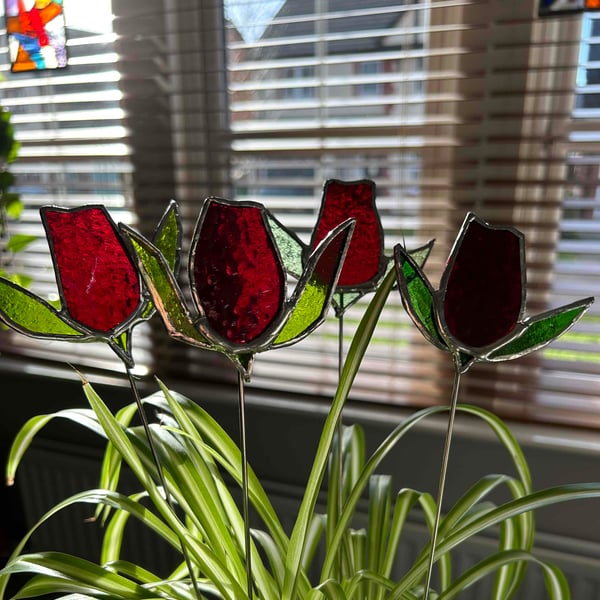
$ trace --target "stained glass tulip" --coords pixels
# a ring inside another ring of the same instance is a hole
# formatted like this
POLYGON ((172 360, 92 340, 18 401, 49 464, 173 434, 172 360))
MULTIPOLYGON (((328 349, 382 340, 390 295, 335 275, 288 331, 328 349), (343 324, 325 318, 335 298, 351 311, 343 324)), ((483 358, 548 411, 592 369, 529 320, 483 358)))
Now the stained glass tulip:
MULTIPOLYGON (((319 215, 309 243, 305 244, 292 232, 284 228, 270 215, 270 225, 287 272, 298 278, 308 258, 323 238, 334 228, 346 220, 352 218, 355 222, 355 227, 332 303, 339 318, 346 310, 366 294, 376 289, 389 267, 391 258, 384 255, 384 236, 380 218, 376 205, 376 187, 373 181, 365 179, 354 181, 344 181, 330 178, 324 184, 319 215)), ((423 265, 431 251, 432 241, 426 245, 410 252, 418 264, 423 265)))
POLYGON ((517 358, 545 346, 571 327, 591 305, 593 298, 587 298, 530 318, 524 317, 526 293, 524 238, 520 232, 512 228, 491 226, 470 212, 465 219, 448 259, 438 290, 435 290, 411 256, 400 245, 395 248, 395 263, 399 288, 404 306, 416 325, 430 342, 460 358, 461 369, 465 370, 475 361, 499 361, 517 358))
POLYGON ((249 380, 255 353, 295 343, 306 336, 324 320, 337 282, 354 223, 348 221, 335 228, 311 253, 292 296, 287 300, 286 270, 275 237, 284 230, 261 204, 249 202, 232 202, 217 198, 208 198, 199 217, 193 237, 188 267, 194 306, 188 307, 178 283, 159 251, 154 245, 129 227, 121 226, 136 255, 139 269, 170 335, 194 346, 224 353, 249 380))
POLYGON ((324 184, 319 215, 307 251, 312 250, 324 237, 333 228, 348 218, 354 219, 356 224, 335 294, 334 301, 336 313, 340 316, 353 304, 365 294, 376 289, 377 285, 385 271, 389 258, 384 256, 384 236, 380 218, 375 202, 376 194, 376 187, 374 182, 370 180, 344 181, 330 178, 324 184))
POLYGON ((241 207, 209 200, 202 219, 199 223, 192 244, 193 248, 189 263, 191 287, 197 306, 205 316, 210 329, 233 345, 251 344, 264 335, 275 322, 283 307, 286 280, 284 270, 263 218, 263 212, 260 207, 252 206, 241 207))
POLYGON ((331 179, 324 184, 320 213, 312 237, 310 248, 314 249, 319 242, 335 227, 349 217, 355 219, 356 224, 337 286, 338 291, 372 290, 381 276, 386 262, 383 255, 383 232, 379 215, 375 203, 375 183, 369 180, 363 180, 349 182, 331 179))
MULTIPOLYGON (((117 227, 104 206, 89 205, 72 209, 47 206, 41 209, 41 216, 46 232, 56 275, 60 301, 58 308, 13 282, 0 277, 0 318, 17 331, 36 338, 75 341, 104 341, 130 366, 134 365, 130 345, 130 334, 134 325, 150 316, 154 310, 149 299, 143 293, 139 274, 117 227)), ((155 242, 163 248, 175 269, 177 260, 179 236, 175 206, 171 204, 155 233, 155 242)))
POLYGON ((75 322, 80 324, 91 332, 97 332, 103 335, 114 335, 126 328, 142 302, 138 274, 122 243, 114 224, 102 206, 88 206, 72 210, 47 207, 42 208, 42 219, 46 229, 60 292, 66 313, 75 322))

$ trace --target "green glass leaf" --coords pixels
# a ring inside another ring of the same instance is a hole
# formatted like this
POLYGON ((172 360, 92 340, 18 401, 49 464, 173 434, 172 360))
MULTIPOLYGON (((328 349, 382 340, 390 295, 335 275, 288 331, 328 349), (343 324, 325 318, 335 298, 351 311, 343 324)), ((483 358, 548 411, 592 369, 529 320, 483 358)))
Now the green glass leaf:
POLYGON ((267 213, 268 224, 270 228, 276 245, 284 265, 285 270, 297 278, 300 278, 303 272, 303 258, 304 246, 297 236, 286 228, 269 213, 267 213))
POLYGON ((527 321, 525 332, 517 338, 489 355, 488 360, 495 361, 514 359, 535 351, 555 340, 566 331, 583 315, 593 302, 593 298, 587 298, 554 310, 543 313, 527 321))
POLYGON ((37 236, 20 234, 15 234, 8 239, 6 247, 8 251, 15 253, 23 250, 33 242, 37 239, 37 236))
POLYGON ((433 290, 429 282, 411 256, 402 246, 398 245, 395 249, 395 257, 396 273, 402 302, 407 312, 415 324, 430 343, 443 350, 448 350, 447 346, 437 329, 434 319, 434 313, 433 290))
MULTIPOLYGON (((374 290, 371 289, 367 290, 358 290, 350 292, 336 292, 333 297, 332 304, 334 306, 337 317, 341 317, 344 313, 367 293, 374 290)), ((414 250, 409 251, 409 255, 419 267, 423 267, 431 252, 433 245, 433 240, 414 250)), ((375 291, 385 275, 394 268, 394 263, 389 256, 382 259, 386 262, 382 277, 375 287, 375 291)))
POLYGON ((254 360, 254 353, 242 353, 244 354, 227 355, 229 359, 233 362, 235 366, 238 370, 243 376, 246 381, 250 381, 254 360))
POLYGON ((131 351, 131 329, 128 329, 119 335, 108 340, 109 346, 126 365, 132 368, 135 365, 131 351))
POLYGON ((182 293, 165 259, 157 248, 145 238, 124 224, 120 224, 120 228, 131 245, 134 252, 139 270, 157 308, 170 335, 194 346, 205 348, 212 348, 210 341, 196 328, 183 299, 182 293))
POLYGON ((410 251, 408 253, 417 266, 421 268, 424 266, 433 248, 434 240, 431 240, 424 245, 420 247, 410 251))
POLYGON ((155 246, 162 254, 171 270, 175 272, 179 257, 180 251, 182 230, 176 203, 172 201, 162 217, 152 241, 155 246))
POLYGON ((0 318, 13 328, 27 335, 43 338, 70 339, 78 338, 84 340, 87 335, 75 329, 65 321, 55 308, 29 291, 6 279, 0 278, 0 318))
POLYGON ((344 312, 358 301, 366 292, 355 291, 357 292, 336 292, 333 297, 332 301, 332 305, 334 306, 336 313, 338 317, 344 314, 344 312))
POLYGON ((353 227, 353 222, 345 222, 329 234, 309 259, 306 272, 298 285, 290 302, 293 308, 283 328, 274 342, 275 346, 297 341, 317 326, 325 317, 339 274, 353 227))
MULTIPOLYGON (((153 243, 162 254, 167 264, 172 271, 176 274, 180 255, 182 230, 176 203, 172 201, 163 215, 159 224, 153 237, 153 243)), ((153 302, 147 302, 142 312, 142 318, 149 318, 153 313, 155 309, 153 302)))
POLYGON ((316 278, 311 277, 304 289, 283 329, 275 340, 274 345, 280 345, 295 340, 299 337, 316 321, 321 317, 324 308, 326 304, 329 290, 328 286, 321 284, 316 278))

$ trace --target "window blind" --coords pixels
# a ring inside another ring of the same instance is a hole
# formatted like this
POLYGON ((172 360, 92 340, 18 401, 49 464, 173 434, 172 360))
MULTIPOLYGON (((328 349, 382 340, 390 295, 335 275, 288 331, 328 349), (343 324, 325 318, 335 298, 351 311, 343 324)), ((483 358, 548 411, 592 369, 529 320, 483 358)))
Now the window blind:
MULTIPOLYGON (((598 124, 594 104, 594 22, 581 29, 581 16, 538 19, 536 2, 433 0, 394 2, 387 0, 210 0, 200 3, 189 0, 112 0, 114 36, 104 51, 115 59, 94 68, 114 78, 98 85, 115 95, 95 110, 94 131, 70 141, 53 137, 53 146, 74 150, 67 167, 118 164, 121 174, 113 183, 114 210, 149 234, 171 197, 179 202, 185 227, 185 252, 203 199, 210 195, 263 202, 280 220, 307 241, 316 222, 323 183, 327 178, 375 180, 388 255, 398 242, 414 248, 434 237, 437 243, 425 269, 435 286, 461 221, 470 209, 493 223, 514 225, 526 234, 529 315, 596 293, 600 286, 598 231, 598 124)), ((513 418, 588 426, 600 426, 598 306, 566 336, 543 352, 509 363, 475 366, 464 379, 460 400, 477 402, 513 418)), ((407 318, 395 290, 391 295, 352 392, 352 400, 417 406, 449 402, 450 357, 428 345, 407 318)), ((287 394, 332 396, 337 380, 340 329, 346 350, 370 296, 347 312, 342 325, 332 315, 319 330, 295 346, 258 355, 251 386, 287 394)), ((235 381, 235 372, 224 358, 171 342, 156 319, 136 339, 146 368, 173 379, 235 381)), ((59 160, 26 156, 48 135, 39 131, 24 143, 19 175, 28 178, 40 162, 56 165, 59 160)), ((3 90, 19 89, 12 76, 1 84, 3 90)), ((80 186, 70 197, 80 203, 87 198, 80 186)), ((91 180, 86 190, 97 198, 101 187, 91 180)), ((42 260, 40 247, 22 260, 42 260)), ((48 198, 27 197, 28 208, 48 198)), ((20 136, 29 135, 25 123, 17 124, 20 136)), ((108 43, 106 36, 95 34, 86 37, 108 43)))
MULTIPOLYGON (((378 201, 389 251, 398 241, 413 247, 433 237, 437 243, 426 270, 436 284, 460 222, 470 209, 494 223, 512 224, 524 232, 527 240, 528 310, 530 315, 596 293, 600 288, 597 268, 597 212, 577 213, 581 220, 573 241, 573 194, 580 187, 574 147, 576 69, 580 53, 580 18, 536 19, 536 3, 468 2, 364 2, 359 6, 339 0, 281 3, 275 15, 260 16, 256 2, 229 2, 228 48, 234 183, 238 197, 263 201, 307 239, 314 225, 323 181, 330 176, 345 179, 372 177, 378 184, 378 201)), ((476 366, 463 381, 462 397, 514 418, 589 425, 598 407, 597 308, 570 333, 544 352, 509 363, 476 366)), ((392 294, 353 390, 353 398, 416 405, 447 402, 451 376, 447 357, 428 346, 403 314, 396 294, 392 294)), ((319 334, 296 346, 256 362, 256 379, 261 385, 332 394, 336 381, 337 322, 331 318, 319 334)), ((344 322, 346 348, 364 308, 362 302, 344 322)), ((585 126, 597 131, 597 124, 588 120, 585 126)))
MULTIPOLYGON (((40 206, 50 204, 68 207, 97 203, 106 205, 116 221, 137 222, 133 211, 130 151, 119 82, 121 76, 117 68, 110 2, 98 3, 93 13, 82 11, 81 3, 65 2, 65 13, 68 36, 68 67, 64 69, 11 73, 6 43, 6 32, 4 18, 2 24, 0 55, 0 104, 9 110, 20 148, 17 161, 9 168, 16 178, 15 192, 19 193, 24 206, 24 212, 18 221, 9 223, 10 233, 32 235, 38 238, 28 249, 9 258, 8 271, 26 274, 33 278, 31 290, 45 299, 57 300, 57 286, 39 213, 40 206)), ((120 362, 104 344, 86 344, 84 348, 63 342, 43 342, 19 336, 5 334, 0 337, 0 350, 5 354, 17 354, 40 359, 74 362, 85 367, 120 370, 120 362)), ((137 347, 140 365, 149 365, 148 348, 143 334, 137 347)))

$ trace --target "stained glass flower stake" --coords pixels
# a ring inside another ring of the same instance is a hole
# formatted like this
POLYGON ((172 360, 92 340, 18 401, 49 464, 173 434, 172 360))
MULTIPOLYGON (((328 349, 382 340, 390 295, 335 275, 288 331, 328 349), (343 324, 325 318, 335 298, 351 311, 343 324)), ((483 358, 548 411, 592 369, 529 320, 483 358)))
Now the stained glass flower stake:
POLYGON ((436 347, 451 354, 455 373, 438 487, 437 506, 431 541, 424 593, 425 600, 429 597, 444 491, 461 376, 476 362, 497 362, 519 358, 545 346, 567 331, 585 312, 592 304, 594 298, 586 298, 532 317, 525 317, 526 275, 524 237, 517 229, 506 227, 493 227, 470 212, 465 219, 452 249, 442 276, 439 289, 435 290, 417 263, 402 246, 395 247, 395 265, 399 289, 404 307, 425 338, 436 347))
MULTIPOLYGON (((354 219, 356 224, 344 264, 338 282, 333 302, 338 323, 338 376, 341 376, 344 359, 344 312, 367 293, 375 289, 385 271, 387 260, 383 253, 383 232, 380 219, 375 202, 375 184, 372 180, 343 181, 329 178, 323 188, 320 210, 310 243, 304 251, 305 255, 314 249, 329 231, 348 218, 354 219)), ((343 511, 343 420, 341 415, 337 427, 336 459, 334 463, 334 480, 337 480, 337 516, 343 511)), ((330 528, 337 520, 331 513, 333 507, 329 506, 330 528)))
MULTIPOLYGON (((132 331, 135 325, 150 318, 154 312, 154 306, 141 287, 138 273, 115 224, 104 206, 88 205, 72 209, 47 206, 41 208, 41 217, 46 232, 55 271, 60 300, 56 306, 9 280, 0 277, 0 318, 12 329, 38 339, 84 342, 100 341, 108 344, 123 362, 166 501, 174 513, 174 507, 153 440, 132 369, 134 362, 131 350, 132 331)), ((171 203, 156 229, 153 240, 173 269, 177 268, 181 235, 175 203, 171 203)), ((180 540, 182 550, 197 597, 200 594, 184 540, 180 540)))
MULTIPOLYGON (((384 235, 380 217, 376 204, 376 185, 372 180, 343 181, 335 179, 330 179, 325 182, 319 214, 310 244, 303 249, 303 256, 307 256, 326 235, 332 229, 348 218, 354 219, 356 224, 334 296, 333 304, 338 322, 338 375, 341 376, 344 360, 344 313, 365 295, 377 289, 388 269, 392 266, 391 257, 384 256, 384 235)), ((337 426, 336 459, 334 463, 334 480, 337 480, 337 515, 341 515, 343 508, 343 420, 341 414, 337 426)), ((410 253, 414 260, 422 267, 429 254, 432 244, 430 243, 410 253)), ((329 506, 329 523, 332 531, 338 518, 333 513, 334 506, 329 506)))
POLYGON ((189 308, 171 267, 157 246, 127 226, 121 226, 136 256, 139 269, 168 333, 175 339, 196 347, 223 353, 238 370, 238 386, 245 554, 248 598, 253 598, 252 566, 251 559, 252 552, 248 508, 248 477, 244 388, 251 377, 254 358, 257 353, 290 345, 303 339, 324 321, 335 290, 354 225, 351 219, 337 226, 321 241, 308 258, 291 297, 287 298, 286 266, 294 258, 296 246, 284 242, 297 239, 279 223, 262 205, 251 202, 234 202, 217 198, 207 198, 197 222, 192 241, 188 267, 193 303, 189 308))

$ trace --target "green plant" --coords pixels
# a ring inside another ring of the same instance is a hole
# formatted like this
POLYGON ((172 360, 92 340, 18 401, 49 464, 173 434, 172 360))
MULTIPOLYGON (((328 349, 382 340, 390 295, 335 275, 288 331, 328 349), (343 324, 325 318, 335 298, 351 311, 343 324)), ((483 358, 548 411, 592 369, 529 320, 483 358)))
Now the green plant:
POLYGON ((10 112, 0 106, 0 250, 0 274, 25 287, 30 284, 31 278, 23 274, 13 273, 8 274, 7 269, 14 254, 25 249, 36 237, 23 234, 16 234, 9 236, 7 228, 9 219, 18 220, 23 210, 23 205, 18 194, 10 191, 14 183, 14 177, 8 167, 17 157, 19 145, 15 138, 11 120, 10 112))
MULTIPOLYGON (((430 548, 426 546, 416 561, 400 579, 390 577, 408 513, 419 513, 427 527, 434 528, 437 504, 429 494, 412 489, 394 489, 391 479, 377 470, 383 458, 422 420, 448 410, 445 406, 422 409, 400 423, 371 455, 366 457, 362 431, 357 427, 344 428, 342 482, 336 481, 337 469, 331 469, 325 514, 317 502, 330 463, 335 464, 337 426, 352 384, 395 279, 390 270, 367 308, 344 362, 339 384, 322 432, 295 525, 290 535, 285 531, 267 495, 251 468, 247 468, 249 499, 261 522, 252 531, 252 597, 269 600, 374 600, 413 600, 429 593, 431 599, 450 600, 483 577, 495 574, 493 600, 508 598, 520 587, 528 564, 537 565, 544 574, 549 599, 569 599, 568 583, 559 568, 535 557, 533 511, 548 504, 600 496, 600 483, 571 485, 534 491, 526 460, 512 433, 500 419, 479 407, 456 405, 455 409, 482 420, 492 430, 513 461, 514 473, 491 474, 474 483, 440 520, 434 558, 439 573, 437 590, 423 590, 430 548), (451 556, 453 549, 492 526, 499 526, 498 550, 465 573, 452 572, 451 556), (359 500, 368 497, 367 526, 356 528, 359 500), (511 499, 496 506, 490 494, 499 488, 507 489, 511 499), (325 561, 316 565, 316 546, 324 543, 325 561)), ((71 410, 35 417, 25 424, 14 441, 7 466, 7 479, 12 482, 19 462, 36 435, 52 418, 66 418, 88 428, 107 439, 99 489, 84 491, 64 500, 41 518, 32 531, 66 507, 78 502, 96 505, 96 517, 106 523, 103 548, 98 564, 55 552, 22 553, 30 533, 18 546, 0 575, 3 595, 11 575, 22 572, 33 576, 18 590, 17 598, 33 597, 43 593, 101 598, 206 598, 247 599, 244 518, 230 489, 242 486, 244 465, 239 447, 202 407, 159 384, 160 391, 145 399, 143 404, 156 410, 156 420, 150 427, 175 510, 166 500, 148 439, 142 428, 130 425, 138 407, 134 403, 113 414, 85 378, 83 388, 90 410, 71 410), (190 576, 185 559, 171 574, 153 573, 120 558, 120 550, 129 517, 137 519, 179 552, 183 541, 195 570, 195 583, 190 576), (125 462, 141 485, 138 492, 128 496, 118 492, 121 469, 125 462)))

